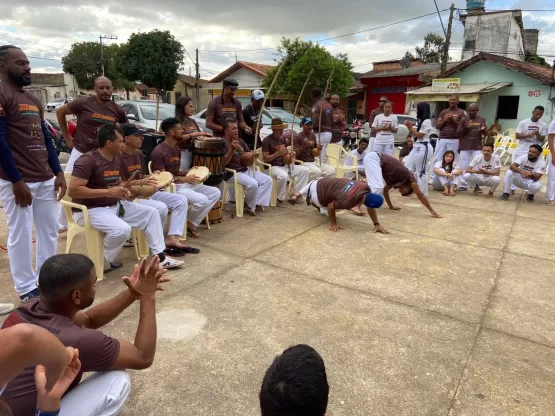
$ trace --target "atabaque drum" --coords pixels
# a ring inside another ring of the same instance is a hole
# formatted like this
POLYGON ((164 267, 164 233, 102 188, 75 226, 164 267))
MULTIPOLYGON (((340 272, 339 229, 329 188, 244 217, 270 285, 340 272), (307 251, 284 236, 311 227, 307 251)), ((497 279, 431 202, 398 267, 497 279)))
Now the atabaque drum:
POLYGON ((214 224, 219 223, 222 221, 222 208, 221 203, 222 202, 218 201, 216 203, 208 213, 208 217, 210 224, 214 224))
POLYGON ((224 139, 218 138, 199 138, 194 141, 193 160, 193 166, 204 166, 208 168, 210 172, 208 179, 204 183, 204 185, 213 186, 218 186, 224 180, 225 174, 225 169, 224 160, 226 152, 226 145, 224 139))

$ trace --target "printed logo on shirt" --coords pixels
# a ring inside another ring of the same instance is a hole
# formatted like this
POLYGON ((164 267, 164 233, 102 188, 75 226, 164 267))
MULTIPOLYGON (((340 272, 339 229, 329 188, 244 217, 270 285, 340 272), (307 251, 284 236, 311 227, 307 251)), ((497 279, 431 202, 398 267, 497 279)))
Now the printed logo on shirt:
POLYGON ((120 170, 116 170, 110 171, 106 170, 108 171, 104 171, 104 180, 107 182, 118 182, 120 178, 120 170))
POLYGON ((34 139, 41 140, 43 139, 41 127, 39 123, 30 123, 29 126, 29 133, 31 138, 34 139))
POLYGON ((19 104, 19 110, 21 114, 21 116, 39 116, 39 111, 38 107, 34 105, 24 104, 19 104))
POLYGON ((343 193, 347 193, 348 192, 355 186, 355 182, 353 181, 351 181, 347 183, 347 184, 342 190, 343 193))
POLYGON ((92 113, 90 118, 94 121, 99 122, 105 124, 115 124, 116 120, 114 117, 98 113, 92 113))
POLYGON ((136 171, 140 171, 142 170, 142 166, 138 164, 136 165, 132 165, 128 167, 128 173, 132 174, 133 173, 136 171))

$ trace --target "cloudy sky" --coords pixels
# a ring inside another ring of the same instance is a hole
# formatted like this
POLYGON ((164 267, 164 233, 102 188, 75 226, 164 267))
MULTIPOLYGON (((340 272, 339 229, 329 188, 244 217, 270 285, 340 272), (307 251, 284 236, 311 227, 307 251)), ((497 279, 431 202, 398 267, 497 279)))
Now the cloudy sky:
MULTIPOLYGON (((234 63, 236 59, 260 63, 272 64, 276 53, 275 47, 283 36, 320 41, 333 53, 347 53, 357 72, 370 71, 372 62, 401 58, 407 50, 414 52, 414 47, 423 43, 423 38, 429 31, 443 34, 438 14, 408 22, 383 28, 377 27, 435 12, 433 0, 418 1, 408 0, 371 1, 365 0, 290 0, 272 1, 236 0, 232 2, 217 0, 203 0, 194 3, 188 0, 107 0, 97 3, 66 0, 0 0, 0 44, 14 44, 22 48, 30 57, 34 72, 61 72, 61 57, 65 55, 73 42, 98 39, 98 35, 113 35, 118 37, 117 42, 124 42, 131 33, 156 29, 170 30, 194 59, 195 49, 199 48, 200 76, 208 80, 234 63)), ((539 53, 552 63, 555 58, 555 12, 523 11, 525 28, 540 28, 539 53)), ((541 10, 555 9, 555 0, 486 0, 486 9, 491 10, 514 8, 541 10)), ((463 25, 455 18, 453 43, 450 53, 453 60, 459 60, 462 47, 463 25)), ((193 62, 186 57, 182 73, 194 73, 193 62)), ((448 8, 453 0, 437 0, 440 10, 448 8)), ((466 1, 455 0, 456 7, 465 8, 466 1)), ((441 12, 446 27, 449 12, 441 12)))

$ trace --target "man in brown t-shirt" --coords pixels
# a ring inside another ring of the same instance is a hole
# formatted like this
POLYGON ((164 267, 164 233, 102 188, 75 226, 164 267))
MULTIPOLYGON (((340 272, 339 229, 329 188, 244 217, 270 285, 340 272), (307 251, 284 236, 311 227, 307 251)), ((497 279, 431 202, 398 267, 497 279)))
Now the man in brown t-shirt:
MULTIPOLYGON (((58 120, 64 139, 71 150, 70 156, 66 165, 65 172, 72 172, 75 161, 83 154, 98 148, 97 135, 98 128, 103 125, 116 125, 128 122, 124 109, 111 100, 113 91, 112 82, 107 77, 97 77, 94 82, 94 90, 97 95, 79 98, 71 102, 60 107, 56 112, 58 120), (72 114, 76 115, 77 119, 77 127, 73 137, 69 135, 66 117, 72 114)), ((58 220, 60 230, 64 232, 67 228, 67 221, 64 210, 60 207, 58 220)))
MULTIPOLYGON (((227 119, 224 123, 224 138, 228 151, 225 157, 224 162, 227 169, 231 169, 237 172, 237 180, 244 188, 244 207, 250 215, 256 216, 256 210, 270 205, 271 194, 273 181, 271 177, 258 171, 253 171, 251 166, 245 166, 241 161, 241 156, 245 153, 251 152, 247 144, 239 136, 239 131, 237 123, 227 119)), ((229 173, 225 180, 229 183, 234 183, 234 175, 229 173)), ((257 159, 261 149, 258 149, 256 154, 252 154, 257 159)), ((233 196, 235 197, 234 191, 233 196)))
MULTIPOLYGON (((160 267, 159 259, 154 256, 149 265, 144 259, 130 276, 122 278, 128 288, 110 300, 91 308, 95 298, 96 273, 93 262, 86 256, 79 254, 62 254, 51 257, 45 261, 39 275, 40 298, 33 299, 23 304, 6 319, 2 328, 8 328, 26 323, 40 326, 52 333, 67 347, 78 349, 81 366, 75 379, 61 401, 62 415, 112 414, 117 414, 127 399, 131 388, 131 380, 125 369, 141 370, 150 367, 155 355, 157 337, 156 332, 155 299, 158 288, 169 280, 163 276, 165 270, 160 267), (137 300, 140 302, 138 326, 134 343, 109 337, 98 330, 110 323, 137 300), (80 382, 84 372, 96 372, 84 381, 80 382)), ((37 393, 35 385, 35 366, 29 366, 8 383, 0 398, 8 404, 13 415, 24 416, 34 416, 37 405, 37 393)), ((53 408, 44 410, 55 411, 60 409, 53 408)))
POLYGON ((300 126, 303 130, 296 135, 292 129, 290 133, 295 135, 294 143, 295 159, 303 162, 303 166, 309 170, 309 181, 315 180, 321 177, 333 178, 337 175, 334 168, 324 163, 320 164, 315 162, 315 158, 312 153, 312 151, 317 145, 317 139, 313 131, 313 120, 308 117, 301 119, 300 126))
POLYGON ((370 187, 365 183, 349 179, 337 178, 323 178, 313 181, 300 191, 295 193, 289 201, 294 205, 301 196, 306 198, 307 205, 312 205, 321 211, 320 212, 329 216, 330 222, 330 231, 337 231, 343 228, 337 224, 336 214, 336 210, 350 210, 363 204, 367 207, 369 215, 374 224, 374 232, 378 232, 388 234, 389 232, 382 227, 378 220, 376 209, 383 205, 384 199, 381 195, 372 193, 370 187))
POLYGON ((320 156, 322 163, 328 162, 326 153, 327 145, 331 142, 332 136, 333 114, 333 109, 330 103, 326 101, 320 88, 316 88, 312 90, 311 95, 313 103, 312 110, 312 119, 314 123, 314 130, 317 136, 319 144, 322 145, 320 156))
POLYGON ((405 165, 394 157, 376 152, 369 152, 365 157, 363 162, 368 184, 374 193, 383 194, 386 202, 391 210, 399 210, 401 209, 392 205, 389 195, 389 190, 393 188, 398 189, 403 196, 409 196, 414 192, 423 205, 427 208, 434 217, 441 218, 431 207, 427 198, 421 191, 419 187, 416 179, 410 171, 405 166, 405 165), (383 183, 385 181, 385 188, 383 183))
MULTIPOLYGON (((457 134, 457 130, 461 119, 466 112, 458 107, 459 102, 459 98, 456 94, 449 97, 449 108, 441 112, 437 120, 436 126, 440 132, 440 136, 437 142, 432 166, 443 159, 443 156, 446 151, 450 150, 454 152, 458 162, 459 148, 460 143, 457 134)), ((429 183, 432 183, 435 177, 433 172, 430 177, 429 183)))
POLYGON ((332 136, 331 143, 337 143, 341 141, 343 136, 343 132, 346 127, 345 113, 339 108, 340 100, 339 95, 332 95, 330 99, 330 103, 332 107, 333 114, 332 131, 332 136))
POLYGON ((284 163, 283 156, 289 152, 288 147, 290 147, 291 142, 289 138, 284 136, 284 130, 288 126, 279 118, 274 118, 271 123, 272 134, 265 137, 262 143, 263 161, 272 165, 271 175, 277 182, 277 188, 278 198, 277 207, 285 207, 286 192, 287 182, 291 180, 295 182, 294 191, 297 192, 308 184, 309 170, 302 166, 293 164, 287 165, 284 163))
POLYGON ((14 46, 7 45, 0 48, 0 194, 8 224, 7 242, 9 263, 16 291, 23 301, 39 295, 36 284, 38 270, 46 259, 56 253, 58 235, 56 226, 57 208, 56 192, 60 191, 60 199, 66 192, 66 183, 52 142, 52 138, 45 124, 43 108, 38 99, 23 88, 31 84, 31 71, 27 57, 22 50, 14 46), (36 230, 36 272, 33 266, 33 223, 36 230))
MULTIPOLYGON (((85 205, 88 209, 89 221, 92 227, 104 233, 104 243, 105 273, 121 266, 121 263, 115 262, 116 257, 131 234, 132 227, 144 231, 150 248, 154 255, 158 255, 164 268, 175 268, 181 266, 183 262, 172 259, 164 254, 165 246, 163 231, 159 212, 154 208, 129 201, 132 197, 127 184, 121 181, 121 167, 119 158, 122 153, 124 143, 120 128, 110 125, 103 125, 98 130, 98 137, 99 148, 86 153, 77 160, 74 166, 68 192, 74 203, 85 205)), ((84 225, 83 211, 74 210, 73 217, 78 224, 84 225)))
POLYGON ((235 79, 229 78, 224 78, 223 85, 222 94, 212 99, 207 107, 206 116, 206 127, 212 130, 214 137, 224 137, 223 123, 227 118, 237 122, 241 130, 248 134, 252 134, 252 129, 245 124, 241 103, 234 98, 239 84, 235 79))
POLYGON ((165 140, 154 149, 151 155, 151 167, 152 171, 167 171, 173 174, 177 193, 186 197, 189 204, 187 228, 187 234, 194 238, 200 238, 198 227, 207 214, 221 197, 221 191, 216 187, 203 185, 197 176, 187 176, 188 171, 180 171, 181 159, 181 153, 179 146, 183 139, 183 130, 178 119, 174 118, 167 118, 161 122, 161 129, 165 135, 165 140))
MULTIPOLYGON (((463 172, 465 172, 470 162, 476 157, 482 154, 483 137, 487 137, 487 131, 486 120, 478 114, 479 108, 476 103, 472 103, 468 108, 468 116, 463 116, 460 121, 456 134, 460 139, 460 166, 463 172)), ((468 186, 467 182, 461 176, 461 182, 458 190, 467 190, 468 186)))

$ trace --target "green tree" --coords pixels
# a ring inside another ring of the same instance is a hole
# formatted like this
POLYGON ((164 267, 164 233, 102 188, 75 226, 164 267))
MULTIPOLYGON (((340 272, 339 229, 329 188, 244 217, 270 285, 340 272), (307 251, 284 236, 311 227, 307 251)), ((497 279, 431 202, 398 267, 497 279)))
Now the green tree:
POLYGON ((536 54, 532 54, 528 52, 526 52, 525 57, 525 62, 533 63, 534 64, 541 65, 548 68, 552 68, 551 67, 543 57, 539 56, 536 54))
POLYGON ((282 38, 281 44, 278 48, 279 59, 275 59, 279 65, 269 71, 263 83, 264 87, 268 88, 271 84, 279 67, 287 55, 288 59, 282 72, 274 87, 272 95, 277 95, 281 93, 290 94, 298 96, 310 71, 314 67, 314 72, 308 84, 301 101, 305 104, 311 105, 310 90, 316 87, 324 88, 333 68, 335 68, 329 92, 341 96, 345 96, 354 82, 352 71, 352 66, 346 54, 339 54, 335 56, 317 43, 303 41, 298 38, 294 39, 282 38))
POLYGON ((406 51, 406 52, 403 58, 407 58, 411 60, 416 59, 414 55, 409 51, 406 51))
POLYGON ((427 63, 440 63, 442 55, 445 42, 444 38, 438 34, 432 33, 428 33, 424 39, 424 46, 415 48, 416 53, 416 57, 427 63))

